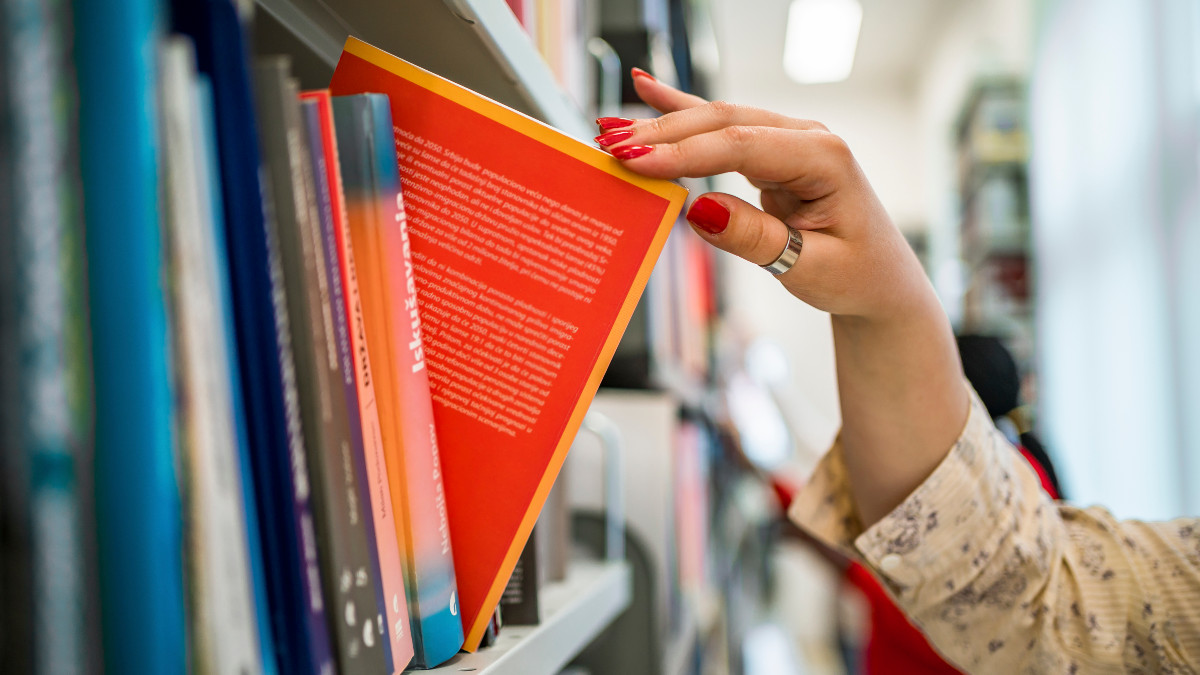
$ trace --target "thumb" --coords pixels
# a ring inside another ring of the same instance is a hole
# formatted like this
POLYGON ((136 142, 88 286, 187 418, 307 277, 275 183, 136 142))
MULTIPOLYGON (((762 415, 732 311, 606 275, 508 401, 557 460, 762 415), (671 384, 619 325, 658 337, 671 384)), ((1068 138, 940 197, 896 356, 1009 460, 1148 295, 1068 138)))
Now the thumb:
MULTIPOLYGON (((789 243, 789 228, 783 221, 736 197, 722 193, 708 193, 696 198, 685 216, 700 236, 717 248, 733 254, 757 265, 768 265, 776 261, 789 243)), ((814 261, 821 258, 822 249, 827 253, 831 237, 821 231, 810 230, 802 232, 803 242, 800 258, 792 269, 780 276, 780 280, 786 283, 804 275, 802 267, 812 270, 814 261)))

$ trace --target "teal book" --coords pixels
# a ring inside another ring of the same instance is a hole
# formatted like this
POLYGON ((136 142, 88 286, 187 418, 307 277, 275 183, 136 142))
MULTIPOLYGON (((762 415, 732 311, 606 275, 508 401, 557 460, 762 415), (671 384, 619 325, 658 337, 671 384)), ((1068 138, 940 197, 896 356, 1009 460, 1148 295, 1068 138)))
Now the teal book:
POLYGON ((81 115, 80 141, 95 409, 94 485, 105 672, 111 673, 168 675, 187 671, 179 482, 176 469, 175 443, 163 247, 160 224, 158 131, 155 117, 156 47, 161 37, 159 3, 149 0, 128 0, 106 3, 75 1, 75 59, 81 115))

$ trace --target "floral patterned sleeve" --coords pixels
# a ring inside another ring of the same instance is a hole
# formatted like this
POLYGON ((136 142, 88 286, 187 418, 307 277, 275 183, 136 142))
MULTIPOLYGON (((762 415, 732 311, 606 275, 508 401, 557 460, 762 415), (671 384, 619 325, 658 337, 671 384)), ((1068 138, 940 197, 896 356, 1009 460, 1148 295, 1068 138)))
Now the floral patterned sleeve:
POLYGON ((833 446, 791 508, 789 516, 818 539, 863 562, 878 576, 904 611, 947 659, 970 673, 1193 673, 1200 669, 1200 519, 1153 523, 1119 521, 1100 507, 1078 508, 1053 501, 1042 490, 1035 473, 994 426, 974 391, 967 425, 945 460, 899 507, 865 531, 855 515, 839 441, 833 446))

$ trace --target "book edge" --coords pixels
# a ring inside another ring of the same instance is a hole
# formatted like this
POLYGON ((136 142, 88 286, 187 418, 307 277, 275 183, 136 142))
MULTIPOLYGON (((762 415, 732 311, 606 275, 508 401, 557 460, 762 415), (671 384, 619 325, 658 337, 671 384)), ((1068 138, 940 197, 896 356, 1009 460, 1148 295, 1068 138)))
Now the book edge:
POLYGON ((350 35, 343 48, 343 55, 348 53, 382 69, 474 111, 606 173, 672 202, 683 199, 687 193, 686 189, 674 182, 646 177, 630 171, 608 153, 588 145, 541 121, 404 60, 350 35))
MULTIPOLYGON (((498 603, 503 591, 563 464, 623 334, 684 203, 687 191, 680 186, 678 193, 669 196, 669 202, 657 227, 655 235, 646 253, 609 334, 593 364, 592 370, 579 395, 577 403, 566 425, 529 505, 502 561, 500 569, 484 599, 483 608, 493 607, 498 603)), ((464 650, 470 652, 477 651, 491 618, 491 613, 480 612, 470 627, 465 626, 464 650)))

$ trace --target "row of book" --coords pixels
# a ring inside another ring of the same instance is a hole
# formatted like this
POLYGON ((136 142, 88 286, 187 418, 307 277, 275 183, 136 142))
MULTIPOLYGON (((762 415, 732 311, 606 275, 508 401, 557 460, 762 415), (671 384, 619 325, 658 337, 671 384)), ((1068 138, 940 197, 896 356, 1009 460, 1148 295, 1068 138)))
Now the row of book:
POLYGON ((15 672, 160 673, 380 673, 432 667, 496 634, 496 606, 683 201, 682 188, 628 174, 608 155, 351 38, 329 91, 300 92, 285 57, 251 58, 248 8, 228 0, 79 2, 5 0, 0 20, 0 365, 0 660, 15 672), (522 243, 479 257, 479 231, 514 232, 520 226, 522 243), (590 272, 547 257, 556 248, 594 266, 590 272), (419 306, 431 303, 439 320, 423 327, 419 306), (406 204, 401 179, 421 197, 406 204), (464 221, 479 230, 455 239, 464 221))
POLYGON ((4 657, 12 672, 67 672, 87 668, 96 646, 85 607, 99 607, 105 668, 110 671, 241 673, 380 673, 439 664, 464 644, 450 549, 442 531, 445 520, 427 377, 407 345, 420 332, 403 303, 413 301, 401 274, 407 254, 399 179, 388 98, 378 93, 334 98, 326 92, 299 93, 283 58, 261 60, 250 69, 242 17, 231 3, 201 2, 175 11, 170 35, 154 3, 127 3, 114 14, 80 2, 70 23, 53 3, 6 3, 5 115, 5 158, 3 250, 4 453, 4 657))

